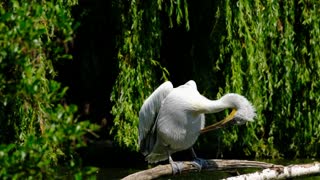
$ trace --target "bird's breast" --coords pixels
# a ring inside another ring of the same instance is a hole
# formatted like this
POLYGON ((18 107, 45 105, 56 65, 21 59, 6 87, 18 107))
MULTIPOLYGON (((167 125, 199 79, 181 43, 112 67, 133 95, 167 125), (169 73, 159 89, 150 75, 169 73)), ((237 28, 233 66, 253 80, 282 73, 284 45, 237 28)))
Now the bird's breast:
POLYGON ((158 124, 158 137, 161 142, 165 145, 170 147, 170 149, 177 151, 187 149, 191 147, 194 144, 198 137, 200 133, 201 125, 201 116, 199 116, 195 117, 195 116, 186 112, 182 113, 178 113, 176 112, 172 114, 167 114, 167 116, 164 116, 164 119, 159 119, 158 124))
POLYGON ((195 142, 200 134, 200 130, 204 122, 204 115, 195 113, 194 108, 194 102, 196 98, 199 93, 191 88, 176 88, 170 93, 162 103, 157 119, 157 140, 165 146, 169 146, 172 150, 177 151, 186 149, 191 147, 195 142))

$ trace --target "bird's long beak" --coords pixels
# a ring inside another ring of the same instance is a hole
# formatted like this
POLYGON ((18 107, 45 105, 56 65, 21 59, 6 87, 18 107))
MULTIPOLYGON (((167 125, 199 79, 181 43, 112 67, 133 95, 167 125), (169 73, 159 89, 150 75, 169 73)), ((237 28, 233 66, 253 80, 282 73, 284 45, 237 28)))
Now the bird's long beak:
POLYGON ((237 111, 238 110, 234 109, 232 111, 227 117, 220 121, 216 123, 206 127, 200 130, 200 132, 201 134, 206 132, 221 128, 233 119, 237 111))

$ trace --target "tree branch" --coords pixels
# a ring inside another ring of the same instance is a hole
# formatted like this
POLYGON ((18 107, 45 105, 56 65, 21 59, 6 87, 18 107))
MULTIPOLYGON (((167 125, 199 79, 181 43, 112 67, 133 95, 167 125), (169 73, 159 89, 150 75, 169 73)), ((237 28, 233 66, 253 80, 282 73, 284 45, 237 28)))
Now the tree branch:
POLYGON ((279 167, 264 169, 263 171, 259 172, 252 173, 240 175, 238 176, 226 178, 226 180, 235 180, 256 179, 265 179, 263 180, 272 179, 277 179, 292 178, 296 177, 309 175, 320 174, 320 163, 316 162, 313 163, 296 165, 291 165, 283 167, 279 167))
MULTIPOLYGON (((283 168, 283 166, 279 165, 274 165, 274 164, 256 161, 240 160, 227 160, 215 159, 206 160, 206 161, 208 165, 205 169, 202 170, 209 171, 226 170, 242 168, 263 168, 261 169, 270 168, 283 168)), ((137 179, 146 180, 154 179, 163 176, 168 175, 172 175, 172 168, 170 164, 166 164, 168 165, 159 165, 153 168, 137 172, 133 174, 127 176, 122 179, 125 180, 133 180, 137 179)), ((182 173, 194 172, 198 170, 197 169, 190 161, 185 161, 184 160, 182 168, 182 173)))

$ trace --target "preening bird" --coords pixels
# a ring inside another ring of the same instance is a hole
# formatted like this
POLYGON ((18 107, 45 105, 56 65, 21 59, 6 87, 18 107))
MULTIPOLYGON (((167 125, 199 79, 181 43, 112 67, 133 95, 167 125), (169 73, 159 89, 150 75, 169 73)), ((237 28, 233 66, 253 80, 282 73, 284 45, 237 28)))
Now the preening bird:
MULTIPOLYGON (((171 155, 176 152, 188 149, 192 150, 194 158, 198 159, 193 151, 192 147, 200 134, 206 132, 225 126, 229 121, 239 125, 253 120, 255 116, 255 110, 251 103, 244 97, 238 94, 232 93, 227 94, 217 100, 209 100, 198 92, 196 84, 192 79, 183 85, 173 88, 172 83, 168 81, 159 86, 144 102, 139 113, 139 141, 140 150, 146 158, 145 159, 150 163, 154 163, 168 159, 171 164, 175 172, 179 171, 179 165, 172 160, 171 155), (205 128, 205 114, 210 113, 216 113, 228 108, 234 109, 224 120, 205 128)), ((200 170, 202 165, 197 161, 195 161, 200 170)))

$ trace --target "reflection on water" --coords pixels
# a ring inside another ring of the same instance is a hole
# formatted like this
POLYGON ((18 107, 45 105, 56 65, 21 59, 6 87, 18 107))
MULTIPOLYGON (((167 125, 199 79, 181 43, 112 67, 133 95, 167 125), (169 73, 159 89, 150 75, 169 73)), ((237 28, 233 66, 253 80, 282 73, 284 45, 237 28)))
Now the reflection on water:
MULTIPOLYGON (((189 173, 172 176, 162 177, 158 179, 162 180, 186 180, 184 179, 191 180, 204 180, 221 179, 226 178, 232 176, 236 176, 238 172, 239 173, 241 174, 254 172, 260 170, 258 169, 249 168, 245 169, 240 169, 237 171, 222 171, 210 172, 204 171, 200 173, 194 172, 196 173, 189 173)), ((97 172, 97 176, 96 176, 98 180, 115 180, 120 179, 128 175, 138 171, 144 170, 145 169, 137 168, 102 168, 97 172)), ((286 160, 282 159, 278 160, 269 160, 263 159, 265 160, 256 160, 271 163, 284 165, 297 164, 301 164, 310 163, 315 161, 317 160, 311 159, 306 159, 286 160)), ((300 178, 292 178, 295 180, 320 180, 320 172, 319 175, 300 178)))

